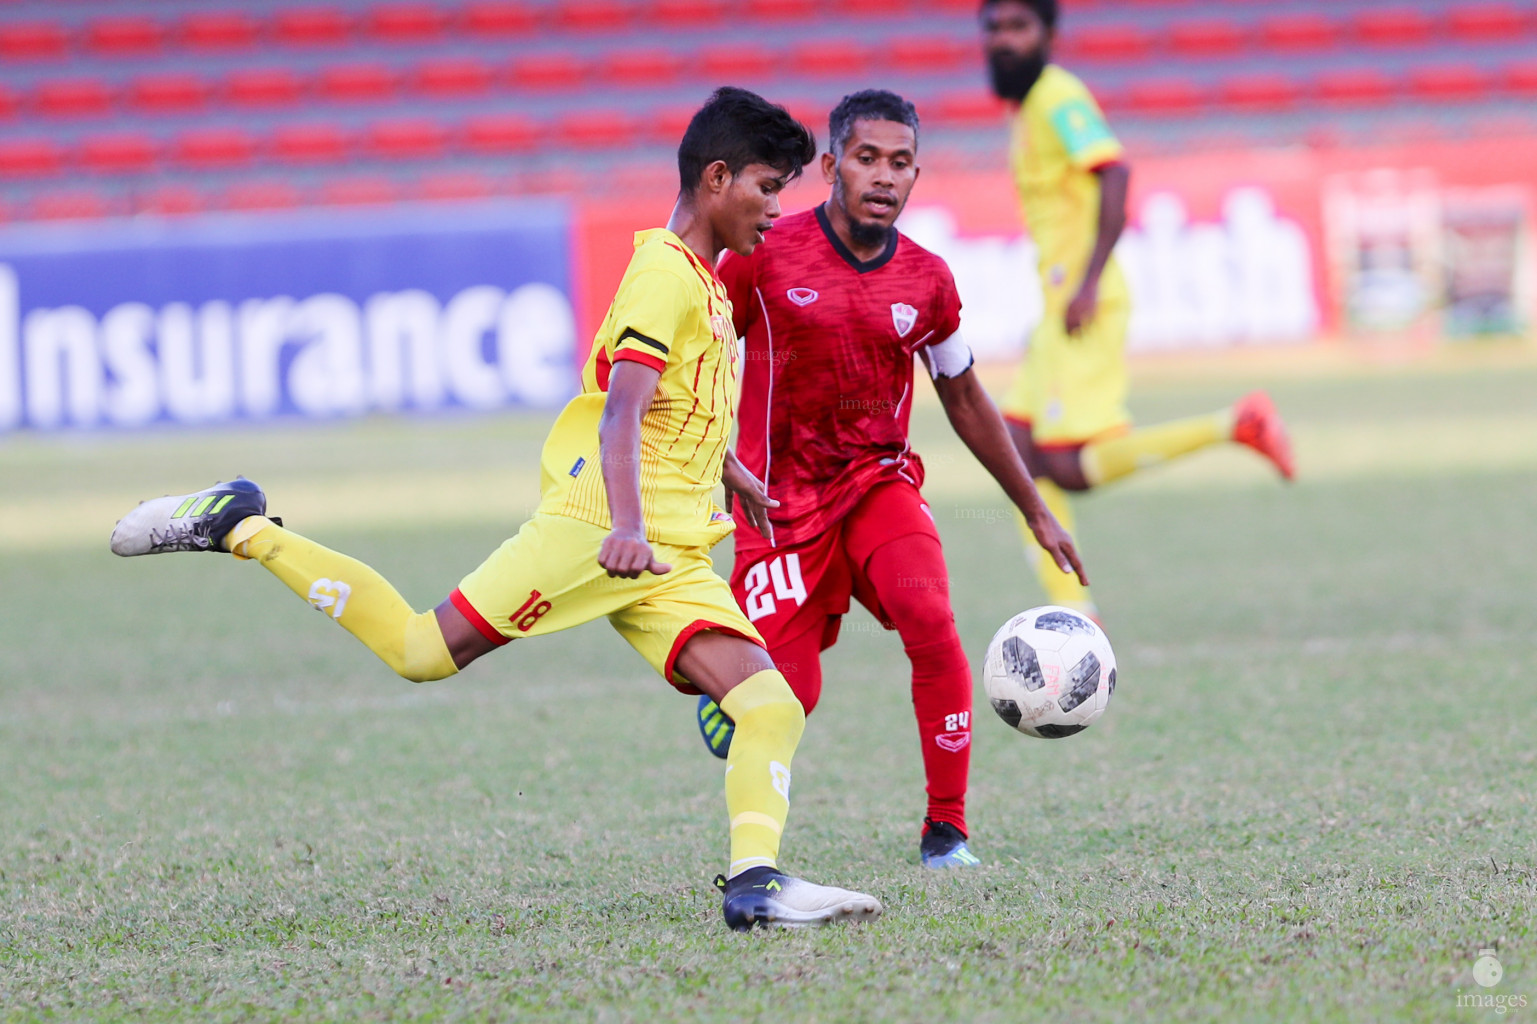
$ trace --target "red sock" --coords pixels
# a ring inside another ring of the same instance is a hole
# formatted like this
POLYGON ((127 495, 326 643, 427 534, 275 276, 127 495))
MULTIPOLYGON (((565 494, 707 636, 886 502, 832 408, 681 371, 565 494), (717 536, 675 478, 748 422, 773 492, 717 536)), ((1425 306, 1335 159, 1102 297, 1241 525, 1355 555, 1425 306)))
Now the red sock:
POLYGON ((966 834, 965 803, 969 772, 973 683, 970 668, 955 626, 949 599, 948 577, 938 539, 921 534, 902 537, 877 548, 868 559, 864 570, 885 613, 897 628, 912 666, 912 699, 920 737, 927 784, 929 818, 950 823, 966 834))

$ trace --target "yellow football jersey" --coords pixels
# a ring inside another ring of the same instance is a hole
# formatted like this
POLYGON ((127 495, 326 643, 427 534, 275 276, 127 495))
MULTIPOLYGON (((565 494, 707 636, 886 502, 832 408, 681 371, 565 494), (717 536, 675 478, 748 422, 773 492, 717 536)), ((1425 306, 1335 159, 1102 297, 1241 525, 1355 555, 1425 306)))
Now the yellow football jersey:
POLYGON ((649 541, 681 545, 712 545, 732 531, 731 519, 713 501, 736 411, 738 349, 727 291, 709 267, 668 229, 655 229, 636 233, 633 256, 596 338, 583 372, 583 391, 564 408, 548 436, 541 459, 542 495, 539 512, 568 516, 610 529, 611 516, 599 458, 598 425, 605 404, 609 378, 615 362, 634 360, 661 372, 654 399, 641 424, 640 482, 643 516, 649 541))
MULTIPOLYGON (((1027 228, 1038 248, 1040 272, 1048 290, 1048 304, 1054 295, 1070 295, 1087 263, 1094 244, 1100 200, 1099 180, 1092 171, 1120 158, 1124 150, 1110 130, 1096 101, 1076 75, 1049 63, 1031 89, 1012 122, 1010 161, 1027 228)), ((1119 280, 1119 272, 1107 267, 1106 282, 1119 280)))

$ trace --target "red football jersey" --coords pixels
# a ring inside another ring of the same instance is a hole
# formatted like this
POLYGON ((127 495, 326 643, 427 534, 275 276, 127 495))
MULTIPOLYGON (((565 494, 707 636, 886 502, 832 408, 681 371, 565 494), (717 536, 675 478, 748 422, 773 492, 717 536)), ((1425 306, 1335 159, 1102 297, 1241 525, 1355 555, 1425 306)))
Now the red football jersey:
POLYGON ((900 479, 922 484, 923 464, 909 446, 908 428, 914 388, 913 355, 921 348, 948 339, 959 327, 960 302, 951 272, 943 260, 894 230, 887 248, 871 262, 860 262, 837 237, 822 206, 780 219, 749 258, 727 253, 718 270, 731 299, 737 335, 745 341, 737 452, 745 466, 766 483, 769 495, 782 504, 771 512, 776 542, 794 542, 818 535, 848 512, 863 494, 882 481, 900 479))

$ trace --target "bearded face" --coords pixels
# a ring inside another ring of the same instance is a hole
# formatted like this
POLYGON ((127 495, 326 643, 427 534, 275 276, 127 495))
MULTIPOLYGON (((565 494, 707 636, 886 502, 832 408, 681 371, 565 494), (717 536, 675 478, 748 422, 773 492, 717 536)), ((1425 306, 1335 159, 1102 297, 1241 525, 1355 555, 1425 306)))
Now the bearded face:
POLYGON ((1048 61, 1047 49, 1043 46, 1031 54, 1021 54, 1009 51, 993 50, 988 55, 988 68, 991 86, 996 95, 1005 101, 1022 102, 1043 71, 1048 61))

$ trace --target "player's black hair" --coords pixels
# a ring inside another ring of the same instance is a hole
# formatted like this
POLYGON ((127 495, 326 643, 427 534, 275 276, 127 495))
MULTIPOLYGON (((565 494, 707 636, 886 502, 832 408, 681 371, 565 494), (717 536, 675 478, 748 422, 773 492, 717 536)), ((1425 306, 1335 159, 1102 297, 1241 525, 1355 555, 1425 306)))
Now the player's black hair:
POLYGON ((817 149, 813 132, 784 109, 745 89, 726 86, 717 89, 692 118, 677 149, 681 193, 691 195, 698 189, 704 169, 716 160, 724 161, 729 171, 734 175, 750 164, 761 163, 786 173, 790 181, 799 176, 804 166, 816 158, 817 149))
POLYGON ((856 123, 861 120, 884 120, 903 124, 911 128, 914 134, 915 146, 919 128, 919 119, 914 105, 900 96, 887 90, 869 89, 846 95, 831 112, 829 122, 829 148, 835 156, 841 156, 856 123))
MULTIPOLYGON (((1058 0, 1016 0, 1035 12, 1048 32, 1054 32, 1058 18, 1059 10, 1058 0)), ((981 0, 980 13, 985 14, 988 8, 1003 0, 981 0)))

